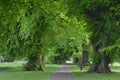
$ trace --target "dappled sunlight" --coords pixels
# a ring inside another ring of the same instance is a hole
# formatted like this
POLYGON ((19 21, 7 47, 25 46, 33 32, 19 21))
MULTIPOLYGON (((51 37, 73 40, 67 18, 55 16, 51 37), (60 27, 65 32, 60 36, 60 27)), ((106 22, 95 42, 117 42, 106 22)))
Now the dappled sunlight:
POLYGON ((24 68, 23 70, 24 63, 23 62, 19 63, 13 62, 7 62, 3 63, 0 63, 0 73, 1 71, 4 72, 2 71, 7 72, 13 72, 20 71, 24 71, 24 68))

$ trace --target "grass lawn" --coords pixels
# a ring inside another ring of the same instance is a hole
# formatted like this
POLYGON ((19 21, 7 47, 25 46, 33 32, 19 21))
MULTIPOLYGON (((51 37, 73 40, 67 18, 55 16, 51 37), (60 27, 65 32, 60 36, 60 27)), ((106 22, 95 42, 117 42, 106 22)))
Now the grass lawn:
POLYGON ((49 80, 49 78, 51 74, 59 65, 54 65, 52 64, 53 65, 47 64, 44 72, 36 71, 24 71, 22 67, 23 67, 23 63, 17 63, 13 62, 15 63, 0 63, 0 80, 49 80))
POLYGON ((105 74, 93 73, 86 73, 86 72, 89 68, 90 67, 86 67, 81 71, 77 65, 71 65, 71 67, 70 68, 74 78, 74 80, 120 80, 120 66, 117 66, 111 67, 111 69, 114 73, 109 74, 105 74))

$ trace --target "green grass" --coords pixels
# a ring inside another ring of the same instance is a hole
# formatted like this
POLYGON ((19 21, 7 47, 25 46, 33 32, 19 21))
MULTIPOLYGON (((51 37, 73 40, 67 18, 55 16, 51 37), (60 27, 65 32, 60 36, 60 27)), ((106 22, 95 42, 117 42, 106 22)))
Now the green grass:
POLYGON ((93 73, 89 73, 85 72, 90 68, 88 67, 86 67, 81 71, 77 65, 71 65, 71 68, 70 66, 72 74, 74 78, 74 80, 120 80, 120 67, 119 66, 111 67, 111 70, 114 72, 110 74, 105 74, 93 73))
POLYGON ((23 66, 23 64, 21 63, 0 63, 0 80, 49 80, 52 73, 59 65, 55 65, 51 64, 53 65, 47 64, 44 72, 36 71, 24 71, 23 66))

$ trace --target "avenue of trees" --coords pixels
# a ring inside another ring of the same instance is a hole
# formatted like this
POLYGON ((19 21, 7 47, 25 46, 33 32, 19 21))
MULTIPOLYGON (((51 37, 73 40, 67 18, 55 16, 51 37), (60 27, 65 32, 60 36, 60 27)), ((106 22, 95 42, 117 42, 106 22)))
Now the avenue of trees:
POLYGON ((89 58, 92 63, 90 66, 89 72, 107 73, 111 73, 111 71, 109 67, 109 64, 120 58, 120 1, 118 0, 0 0, 0 56, 9 56, 15 59, 22 59, 24 58, 27 62, 25 66, 25 70, 37 70, 44 71, 45 61, 59 64, 64 63, 72 57, 73 57, 73 59, 82 57, 83 61, 87 62, 89 58))

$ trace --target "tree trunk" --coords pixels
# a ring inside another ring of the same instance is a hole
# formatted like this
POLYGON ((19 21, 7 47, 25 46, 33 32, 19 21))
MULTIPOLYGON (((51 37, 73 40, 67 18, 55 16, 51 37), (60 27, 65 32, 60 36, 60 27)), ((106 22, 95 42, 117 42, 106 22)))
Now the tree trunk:
POLYGON ((90 65, 89 58, 88 46, 89 47, 85 42, 82 44, 82 51, 83 49, 82 53, 82 57, 80 58, 79 59, 79 63, 78 61, 79 66, 81 69, 81 71, 83 67, 89 65, 90 65))
POLYGON ((109 67, 109 58, 108 58, 106 54, 105 56, 105 51, 102 50, 105 48, 105 44, 106 40, 105 42, 106 35, 104 33, 103 35, 103 42, 100 44, 96 46, 95 47, 95 43, 93 46, 94 56, 93 62, 90 69, 89 68, 89 72, 93 72, 102 73, 111 73, 111 71, 109 67))
POLYGON ((84 66, 86 66, 90 65, 89 58, 89 52, 86 50, 84 50, 82 54, 82 58, 83 60, 84 66))
POLYGON ((42 60, 39 56, 38 54, 32 54, 28 57, 28 61, 25 67, 25 70, 28 71, 35 71, 40 70, 38 71, 43 71, 43 67, 42 60))
POLYGON ((102 53, 101 55, 100 53, 100 58, 96 61, 98 62, 93 62, 90 69, 89 68, 89 72, 93 72, 102 73, 111 73, 109 66, 109 62, 108 64, 107 59, 104 53, 102 53))
POLYGON ((89 52, 85 50, 84 50, 82 54, 82 57, 79 58, 78 63, 79 66, 82 71, 82 69, 85 65, 86 66, 90 65, 89 58, 89 52))
POLYGON ((42 47, 41 49, 42 45, 40 44, 41 40, 41 39, 39 35, 40 35, 39 32, 36 32, 35 36, 34 34, 33 48, 35 47, 34 51, 28 56, 28 63, 26 65, 26 70, 29 71, 35 71, 36 70, 43 71, 44 64, 43 59, 44 58, 40 55, 41 53, 41 51, 42 47))

